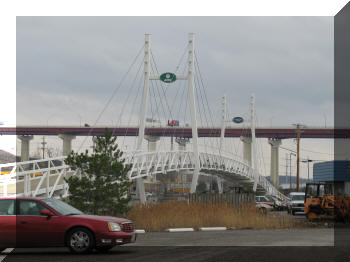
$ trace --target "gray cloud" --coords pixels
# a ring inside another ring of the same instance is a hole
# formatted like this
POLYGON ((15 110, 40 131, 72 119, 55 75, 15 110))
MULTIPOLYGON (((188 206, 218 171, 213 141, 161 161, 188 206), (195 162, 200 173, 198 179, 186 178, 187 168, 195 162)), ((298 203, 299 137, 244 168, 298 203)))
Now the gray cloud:
MULTIPOLYGON (((227 93, 234 114, 248 111, 249 93, 256 92, 257 112, 263 112, 261 118, 262 124, 267 124, 272 116, 274 124, 288 125, 292 122, 301 121, 312 124, 321 124, 325 113, 330 124, 333 120, 333 18, 329 17, 17 17, 17 100, 22 102, 17 104, 17 124, 33 122, 45 124, 41 116, 29 115, 31 110, 39 110, 43 105, 48 115, 61 108, 75 108, 88 121, 93 121, 120 80, 143 43, 144 33, 152 33, 152 48, 160 71, 173 71, 186 45, 188 32, 196 32, 196 50, 210 103, 215 113, 223 93, 227 93), (61 100, 63 95, 72 97, 61 100), (84 101, 94 107, 84 105, 84 101)), ((130 76, 126 85, 119 92, 105 118, 109 119, 127 95, 133 77, 130 76)), ((68 114, 61 118, 66 121, 75 117, 68 114)), ((176 93, 169 87, 169 95, 176 93)))
MULTIPOLYGON (((143 45, 145 33, 152 33, 151 46, 160 72, 174 71, 187 44, 187 35, 190 31, 196 34, 196 50, 210 106, 214 115, 214 121, 218 125, 220 117, 220 99, 223 94, 227 93, 230 115, 248 115, 249 97, 251 92, 256 93, 256 108, 260 125, 282 125, 287 126, 299 122, 309 125, 324 125, 325 117, 328 125, 333 125, 333 17, 328 17, 17 17, 17 125, 75 125, 94 122, 136 55, 143 45)), ((141 93, 140 79, 136 79, 136 85, 131 86, 142 58, 142 54, 129 76, 100 120, 98 124, 116 124, 125 103, 122 125, 129 123, 136 126, 141 93), (127 100, 130 89, 131 95, 127 100)), ((180 118, 181 122, 189 122, 189 115, 184 119, 186 92, 181 96, 185 83, 178 82, 165 88, 170 106, 175 100, 173 115, 180 118)), ((329 143, 304 141, 315 150, 328 151, 329 143)), ((269 156, 269 147, 265 145, 265 156, 269 156)), ((285 141, 286 146, 294 146, 292 141, 285 141)), ((161 102, 165 103, 164 99, 157 102, 161 113, 161 102)), ((153 112, 157 105, 153 99, 153 112)), ((161 117, 164 121, 171 116, 161 117)), ((153 90, 156 94, 156 87, 152 86, 153 90)), ((321 158, 316 154, 314 158, 321 158)), ((205 125, 205 120, 200 120, 205 125)))

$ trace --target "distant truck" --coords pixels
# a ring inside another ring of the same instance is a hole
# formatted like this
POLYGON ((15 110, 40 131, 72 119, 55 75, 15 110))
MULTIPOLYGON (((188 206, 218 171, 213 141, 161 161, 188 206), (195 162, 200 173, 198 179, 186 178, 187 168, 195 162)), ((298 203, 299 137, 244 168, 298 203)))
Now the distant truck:
POLYGON ((304 206, 305 196, 305 192, 291 192, 289 195, 290 200, 288 204, 288 213, 290 213, 295 216, 296 212, 300 212, 304 213, 304 206))

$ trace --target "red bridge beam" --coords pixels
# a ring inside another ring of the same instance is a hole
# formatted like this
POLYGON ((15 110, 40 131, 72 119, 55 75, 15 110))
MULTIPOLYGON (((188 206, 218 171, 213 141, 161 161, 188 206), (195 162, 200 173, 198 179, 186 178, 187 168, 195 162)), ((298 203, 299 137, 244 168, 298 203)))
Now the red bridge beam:
MULTIPOLYGON (((0 135, 44 135, 46 136, 62 134, 67 134, 79 136, 103 136, 106 128, 98 127, 96 128, 86 127, 9 127, 0 127, 0 135)), ((301 129, 301 138, 350 138, 350 129, 313 128, 301 129)), ((296 137, 296 128, 256 128, 256 137, 265 138, 277 138, 281 139, 294 138, 296 137)), ((192 133, 191 128, 172 127, 160 128, 152 127, 154 128, 146 128, 146 134, 149 135, 171 137, 169 136, 182 137, 192 137, 192 133)), ((116 136, 138 136, 138 127, 119 127, 117 128, 107 128, 111 131, 113 131, 116 136)), ((250 136, 250 129, 234 128, 227 128, 225 132, 225 137, 231 137, 250 136)), ((220 137, 220 128, 198 128, 198 137, 220 137)))

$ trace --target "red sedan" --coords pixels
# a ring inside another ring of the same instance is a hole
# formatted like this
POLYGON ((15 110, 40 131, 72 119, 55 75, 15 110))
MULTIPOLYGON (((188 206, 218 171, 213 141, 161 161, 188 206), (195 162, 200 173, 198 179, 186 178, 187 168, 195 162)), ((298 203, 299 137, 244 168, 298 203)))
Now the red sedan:
POLYGON ((78 253, 85 253, 95 249, 99 251, 106 251, 117 245, 121 245, 134 242, 136 241, 136 235, 133 224, 130 220, 113 217, 87 215, 64 202, 59 200, 49 198, 45 199, 20 197, 14 198, 0 198, 0 252, 7 247, 42 247, 67 246, 71 252, 78 253))

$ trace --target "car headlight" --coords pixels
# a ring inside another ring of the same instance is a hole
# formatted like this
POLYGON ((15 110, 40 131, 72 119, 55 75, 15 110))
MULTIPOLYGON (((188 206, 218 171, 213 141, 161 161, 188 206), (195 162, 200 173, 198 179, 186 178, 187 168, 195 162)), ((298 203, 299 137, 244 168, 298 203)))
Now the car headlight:
POLYGON ((117 232, 121 231, 121 228, 119 224, 115 222, 108 222, 108 230, 112 232, 117 232))

